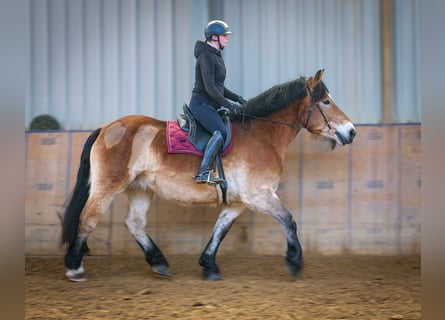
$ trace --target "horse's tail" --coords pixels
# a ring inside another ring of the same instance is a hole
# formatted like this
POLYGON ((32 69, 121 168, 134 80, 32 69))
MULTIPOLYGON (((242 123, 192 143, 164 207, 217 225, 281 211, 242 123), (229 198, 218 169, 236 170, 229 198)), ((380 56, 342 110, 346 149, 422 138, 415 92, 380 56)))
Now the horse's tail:
POLYGON ((90 174, 90 155, 92 147, 98 136, 101 129, 99 128, 90 134, 85 143, 81 155, 80 163, 78 171, 76 183, 68 202, 62 223, 62 245, 67 245, 69 251, 71 250, 78 235, 78 230, 81 213, 89 196, 90 186, 89 180, 90 174))

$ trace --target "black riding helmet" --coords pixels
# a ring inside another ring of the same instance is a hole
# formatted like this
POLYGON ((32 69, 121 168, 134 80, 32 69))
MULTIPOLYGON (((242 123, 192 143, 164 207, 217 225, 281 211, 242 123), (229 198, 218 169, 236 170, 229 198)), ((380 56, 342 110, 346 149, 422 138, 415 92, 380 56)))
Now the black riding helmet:
MULTIPOLYGON (((218 43, 219 41, 219 35, 224 35, 231 34, 232 32, 228 24, 221 20, 211 20, 207 25, 204 31, 204 34, 207 41, 210 40, 213 35, 217 35, 218 37, 218 43)), ((220 44, 221 50, 225 49, 221 45, 220 44)))

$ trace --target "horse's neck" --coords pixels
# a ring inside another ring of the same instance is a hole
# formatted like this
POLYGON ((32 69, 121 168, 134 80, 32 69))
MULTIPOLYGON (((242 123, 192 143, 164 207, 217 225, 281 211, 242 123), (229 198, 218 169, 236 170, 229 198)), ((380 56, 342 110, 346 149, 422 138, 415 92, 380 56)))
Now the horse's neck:
POLYGON ((298 122, 299 117, 299 113, 298 109, 299 109, 301 105, 300 100, 298 100, 287 107, 277 111, 269 115, 268 118, 280 123, 277 123, 279 128, 275 128, 281 133, 283 139, 288 141, 288 144, 292 142, 300 130, 294 130, 302 125, 298 122))
POLYGON ((299 107, 299 103, 295 103, 287 107, 272 113, 267 116, 268 119, 273 120, 270 122, 266 121, 261 123, 263 127, 264 134, 263 139, 268 139, 270 143, 274 145, 280 153, 284 155, 287 151, 288 145, 293 141, 300 130, 299 125, 297 108, 299 107))

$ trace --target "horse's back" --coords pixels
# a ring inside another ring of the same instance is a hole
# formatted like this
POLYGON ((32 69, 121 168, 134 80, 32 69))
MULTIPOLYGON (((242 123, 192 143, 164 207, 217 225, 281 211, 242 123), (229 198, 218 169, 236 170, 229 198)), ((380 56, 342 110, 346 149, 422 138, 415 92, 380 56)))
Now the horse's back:
POLYGON ((165 131, 166 122, 144 115, 127 115, 116 120, 102 127, 101 132, 99 136, 98 141, 104 151, 107 150, 111 152, 116 152, 118 148, 119 150, 131 148, 133 144, 142 138, 146 140, 148 139, 152 139, 161 132, 162 135, 165 131))
POLYGON ((138 114, 134 114, 132 115, 127 115, 117 119, 104 126, 103 129, 105 129, 118 123, 126 127, 127 128, 138 128, 145 125, 150 125, 156 127, 165 127, 166 123, 165 121, 154 118, 146 115, 138 114))

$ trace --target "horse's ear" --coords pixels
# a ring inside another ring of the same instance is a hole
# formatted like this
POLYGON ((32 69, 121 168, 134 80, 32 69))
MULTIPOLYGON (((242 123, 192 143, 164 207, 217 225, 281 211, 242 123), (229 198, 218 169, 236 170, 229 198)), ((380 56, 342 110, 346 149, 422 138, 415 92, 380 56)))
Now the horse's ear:
POLYGON ((310 77, 308 80, 308 83, 311 89, 314 89, 322 79, 324 71, 324 69, 319 69, 321 70, 318 70, 314 77, 310 77))
POLYGON ((315 76, 315 78, 317 82, 317 83, 321 81, 324 73, 324 69, 319 69, 321 70, 318 70, 315 76))

